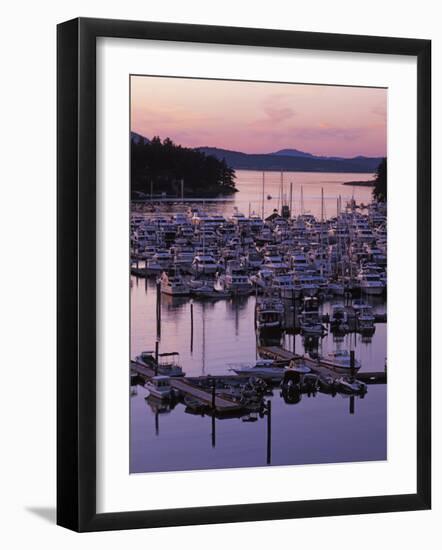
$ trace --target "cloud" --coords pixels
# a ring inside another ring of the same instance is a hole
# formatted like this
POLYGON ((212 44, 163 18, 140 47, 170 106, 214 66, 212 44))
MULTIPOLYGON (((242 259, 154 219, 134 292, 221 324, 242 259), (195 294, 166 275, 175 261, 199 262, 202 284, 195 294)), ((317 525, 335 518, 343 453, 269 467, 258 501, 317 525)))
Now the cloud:
POLYGON ((383 118, 385 118, 387 113, 386 112, 386 103, 384 100, 373 107, 371 111, 374 114, 379 116, 383 118))
POLYGON ((287 107, 268 106, 264 108, 264 111, 268 117, 267 122, 279 123, 287 120, 293 117, 297 113, 293 109, 287 106, 287 107))
POLYGON ((306 140, 340 140, 349 141, 356 140, 362 137, 366 134, 366 128, 356 128, 358 127, 350 128, 334 127, 327 124, 320 124, 316 127, 290 128, 289 133, 294 137, 306 140))
POLYGON ((281 125, 293 119, 297 113, 296 112, 287 101, 288 96, 284 94, 273 94, 267 97, 266 97, 262 104, 262 110, 265 116, 251 121, 248 125, 254 129, 269 130, 281 125))

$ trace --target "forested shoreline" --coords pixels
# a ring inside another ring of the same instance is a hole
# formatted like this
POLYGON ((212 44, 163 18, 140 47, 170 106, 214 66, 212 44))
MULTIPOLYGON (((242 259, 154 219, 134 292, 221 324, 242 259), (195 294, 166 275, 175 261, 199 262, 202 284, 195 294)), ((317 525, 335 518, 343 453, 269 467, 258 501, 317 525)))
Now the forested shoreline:
POLYGON ((235 181, 235 171, 229 167, 224 159, 220 160, 214 157, 195 150, 177 145, 168 138, 162 140, 157 136, 150 140, 131 140, 131 188, 132 196, 165 194, 169 196, 181 196, 181 192, 187 197, 212 197, 232 194, 236 192, 235 181))

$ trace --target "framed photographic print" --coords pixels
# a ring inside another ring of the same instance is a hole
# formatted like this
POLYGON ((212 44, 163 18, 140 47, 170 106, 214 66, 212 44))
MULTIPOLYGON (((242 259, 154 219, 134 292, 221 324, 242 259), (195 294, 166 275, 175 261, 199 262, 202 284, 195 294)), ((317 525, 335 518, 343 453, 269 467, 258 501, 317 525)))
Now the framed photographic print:
POLYGON ((430 42, 426 40, 78 18, 58 25, 58 524, 77 531, 91 531, 428 509, 431 501, 430 392, 430 42))

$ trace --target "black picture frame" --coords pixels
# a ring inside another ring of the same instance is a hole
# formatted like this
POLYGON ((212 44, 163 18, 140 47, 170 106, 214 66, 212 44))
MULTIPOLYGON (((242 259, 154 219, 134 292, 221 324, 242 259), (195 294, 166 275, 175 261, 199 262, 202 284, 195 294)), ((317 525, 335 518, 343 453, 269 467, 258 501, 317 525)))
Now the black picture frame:
POLYGON ((57 99, 58 218, 57 311, 58 320, 57 351, 57 523, 76 532, 266 520, 430 509, 431 504, 431 418, 430 325, 431 309, 430 280, 431 116, 431 40, 349 35, 133 21, 80 18, 58 24, 57 99), (108 37, 317 50, 414 56, 417 60, 417 250, 417 489, 416 493, 367 497, 235 505, 109 513, 96 513, 96 345, 96 230, 96 41, 97 37, 108 37))

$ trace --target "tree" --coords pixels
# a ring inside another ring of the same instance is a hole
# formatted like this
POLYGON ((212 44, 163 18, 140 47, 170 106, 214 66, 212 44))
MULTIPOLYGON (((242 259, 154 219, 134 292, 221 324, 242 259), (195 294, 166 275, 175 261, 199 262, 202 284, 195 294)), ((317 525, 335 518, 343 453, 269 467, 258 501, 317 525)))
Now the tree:
POLYGON ((383 158, 376 171, 375 184, 373 191, 373 196, 376 200, 381 202, 385 202, 387 198, 387 159, 383 158))
POLYGON ((156 135, 149 143, 131 141, 131 184, 132 192, 138 192, 149 193, 152 183, 156 193, 166 192, 168 194, 175 195, 179 193, 180 181, 184 179, 186 193, 195 196, 214 196, 235 193, 235 171, 223 160, 219 160, 215 157, 195 150, 174 144, 170 138, 165 138, 163 141, 156 135))

